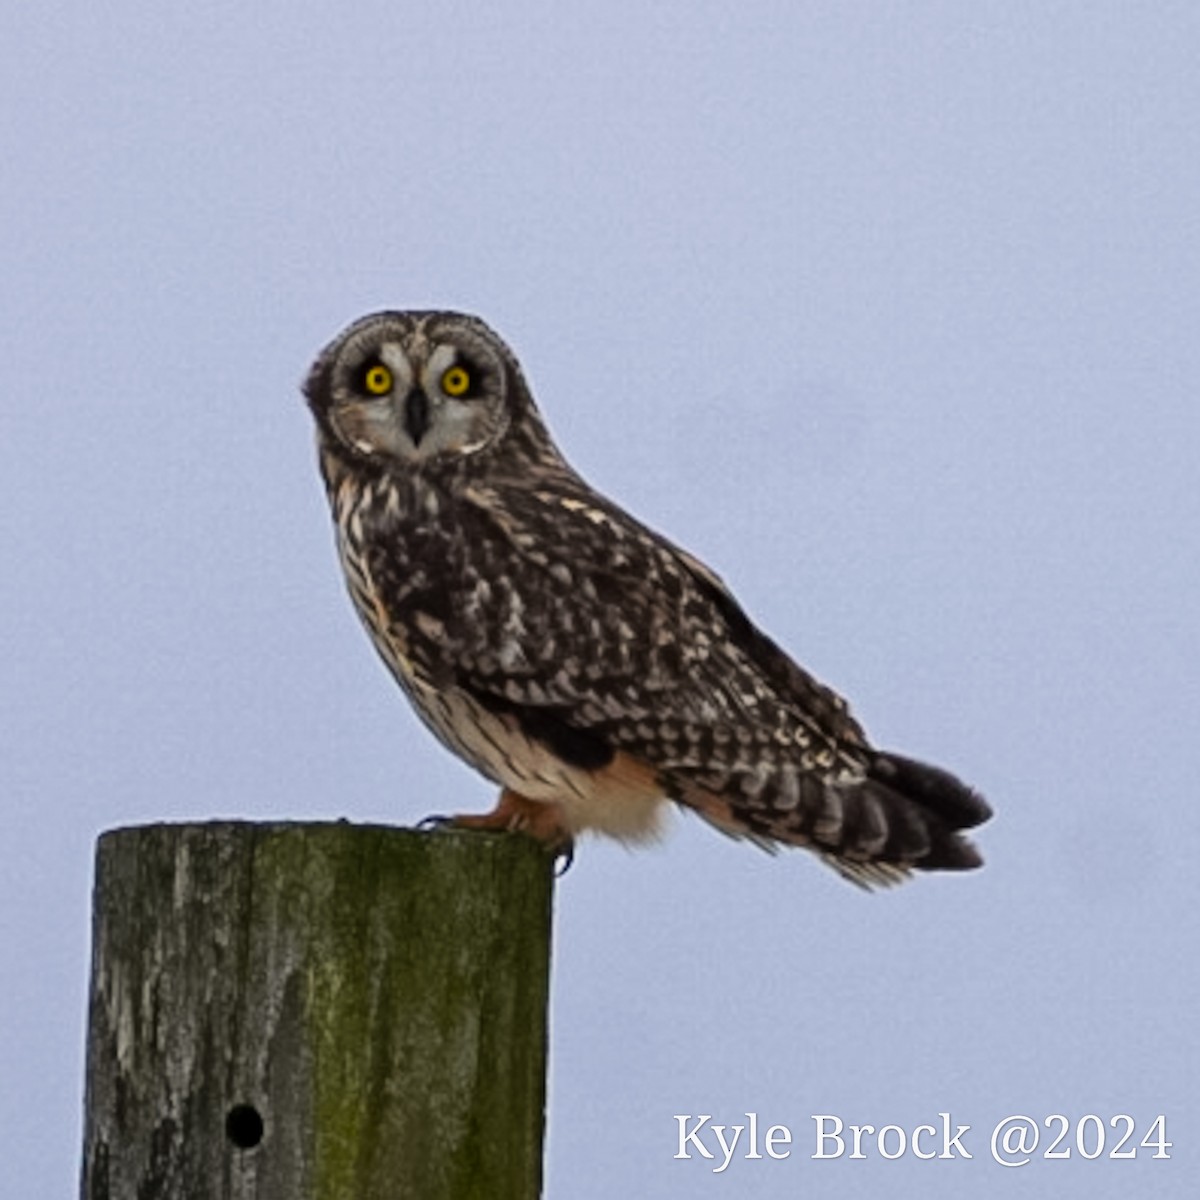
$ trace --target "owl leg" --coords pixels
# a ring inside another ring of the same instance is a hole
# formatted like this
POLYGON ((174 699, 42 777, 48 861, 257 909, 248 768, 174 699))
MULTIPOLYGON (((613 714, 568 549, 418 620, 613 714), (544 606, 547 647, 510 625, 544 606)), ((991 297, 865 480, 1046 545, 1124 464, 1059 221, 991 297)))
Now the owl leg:
POLYGON ((565 859, 565 864, 559 872, 565 871, 572 861, 574 841, 572 832, 565 822, 562 806, 551 802, 531 800, 506 787, 501 793, 495 809, 485 814, 456 814, 444 819, 444 823, 451 827, 485 831, 522 832, 540 842, 556 856, 565 859))

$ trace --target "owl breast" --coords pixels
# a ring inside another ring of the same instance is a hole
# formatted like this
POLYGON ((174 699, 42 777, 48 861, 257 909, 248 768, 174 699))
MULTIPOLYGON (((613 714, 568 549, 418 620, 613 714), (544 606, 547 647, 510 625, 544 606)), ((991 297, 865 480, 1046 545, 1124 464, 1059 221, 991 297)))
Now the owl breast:
MULTIPOLYGON (((631 842, 658 836, 666 797, 655 773, 620 755, 577 746, 567 757, 551 738, 533 734, 515 706, 488 705, 455 682, 453 663, 430 652, 449 636, 438 610, 445 607, 451 589, 438 576, 455 555, 444 532, 436 536, 411 522, 412 509, 445 511, 447 498, 418 488, 405 496, 389 485, 358 487, 347 484, 331 488, 339 558, 351 600, 375 647, 424 724, 452 752, 489 779, 529 799, 558 805, 572 834, 591 829, 631 842), (381 529, 386 529, 386 555, 377 550, 381 529), (448 543, 431 548, 429 540, 448 543)), ((503 642, 496 653, 504 656, 503 642)))

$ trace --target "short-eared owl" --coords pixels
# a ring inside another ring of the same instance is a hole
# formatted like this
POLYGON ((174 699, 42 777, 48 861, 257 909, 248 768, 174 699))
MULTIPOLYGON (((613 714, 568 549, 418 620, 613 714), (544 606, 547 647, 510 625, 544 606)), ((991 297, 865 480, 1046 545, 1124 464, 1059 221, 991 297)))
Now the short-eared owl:
POLYGON ((492 814, 452 818, 461 827, 523 830, 562 851, 586 828, 633 840, 653 834, 666 799, 693 810, 722 831, 766 845, 807 846, 851 880, 867 885, 898 881, 911 869, 965 869, 982 861, 961 832, 991 815, 985 800, 947 772, 873 748, 841 698, 811 677, 754 625, 715 573, 593 490, 565 461, 550 437, 512 352, 482 320, 453 312, 383 312, 354 322, 319 355, 305 383, 347 587, 377 649, 424 721, 447 746, 504 789, 492 814))

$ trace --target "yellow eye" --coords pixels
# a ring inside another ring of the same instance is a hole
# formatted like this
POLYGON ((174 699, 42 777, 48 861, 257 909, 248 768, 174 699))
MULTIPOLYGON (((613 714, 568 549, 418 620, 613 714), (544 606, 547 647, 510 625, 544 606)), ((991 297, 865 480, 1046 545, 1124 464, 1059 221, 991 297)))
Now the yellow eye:
POLYGON ((443 373, 440 383, 443 392, 452 397, 460 397, 466 394, 470 388, 472 381, 469 372, 461 366, 454 366, 449 368, 443 373))
POLYGON ((365 389, 368 393, 378 396, 386 394, 392 390, 393 378, 391 371, 385 366, 381 364, 372 365, 366 372, 363 381, 365 389))

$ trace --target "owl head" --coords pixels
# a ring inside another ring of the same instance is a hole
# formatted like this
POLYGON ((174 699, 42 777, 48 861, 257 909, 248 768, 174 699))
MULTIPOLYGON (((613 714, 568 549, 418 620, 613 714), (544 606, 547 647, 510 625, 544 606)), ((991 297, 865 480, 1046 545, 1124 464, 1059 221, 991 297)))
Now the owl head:
POLYGON ((326 448, 359 465, 372 464, 385 469, 412 469, 485 455, 511 443, 528 442, 533 452, 555 454, 512 351, 488 325, 476 317, 453 312, 388 312, 366 316, 351 324, 320 353, 303 387, 326 448))

